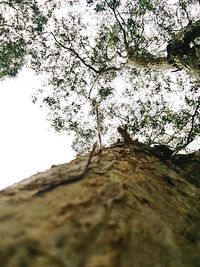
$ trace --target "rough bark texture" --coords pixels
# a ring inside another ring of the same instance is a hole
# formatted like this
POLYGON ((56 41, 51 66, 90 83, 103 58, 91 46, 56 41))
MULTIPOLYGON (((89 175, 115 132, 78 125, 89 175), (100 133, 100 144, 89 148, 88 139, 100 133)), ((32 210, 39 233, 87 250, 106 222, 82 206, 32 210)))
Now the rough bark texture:
POLYGON ((199 186, 200 166, 198 153, 190 155, 188 160, 181 156, 173 161, 165 160, 162 153, 162 157, 145 145, 136 142, 125 146, 119 143, 94 154, 88 171, 82 180, 66 185, 58 186, 48 191, 47 185, 56 183, 64 178, 81 172, 86 164, 89 155, 75 159, 71 163, 55 166, 45 172, 37 174, 22 182, 5 190, 0 193, 0 262, 2 267, 139 267, 143 266, 162 267, 199 267, 200 259, 200 191, 199 186), (37 191, 47 188, 45 192, 37 195, 37 191), (196 178, 194 186, 190 177, 196 178))
POLYGON ((168 58, 168 62, 180 68, 184 68, 185 67, 193 74, 197 77, 199 78, 200 74, 200 20, 190 24, 189 24, 175 36, 175 38, 168 44, 167 48, 168 58))

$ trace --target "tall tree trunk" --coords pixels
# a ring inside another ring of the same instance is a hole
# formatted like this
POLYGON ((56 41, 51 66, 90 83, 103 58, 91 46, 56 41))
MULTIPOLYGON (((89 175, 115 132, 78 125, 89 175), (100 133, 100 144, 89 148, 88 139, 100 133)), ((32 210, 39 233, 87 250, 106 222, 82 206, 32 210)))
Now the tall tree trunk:
POLYGON ((75 159, 70 163, 52 167, 51 169, 33 176, 16 185, 1 191, 0 196, 0 262, 2 267, 139 267, 143 266, 162 267, 195 267, 199 266, 200 260, 200 181, 200 156, 196 153, 187 156, 177 156, 175 160, 166 160, 164 151, 154 150, 143 144, 135 142, 133 144, 125 145, 118 143, 99 152, 93 153, 90 164, 85 170, 89 154, 75 159), (72 177, 79 177, 75 183, 61 183, 65 178, 72 179, 72 177))

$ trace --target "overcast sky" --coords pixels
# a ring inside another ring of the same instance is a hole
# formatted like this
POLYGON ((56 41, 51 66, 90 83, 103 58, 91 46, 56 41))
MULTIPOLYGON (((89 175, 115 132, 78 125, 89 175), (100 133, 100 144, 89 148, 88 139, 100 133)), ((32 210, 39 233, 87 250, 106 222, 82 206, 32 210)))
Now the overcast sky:
POLYGON ((47 115, 45 111, 36 105, 32 104, 31 99, 33 88, 37 88, 41 82, 30 70, 24 69, 19 74, 17 78, 10 78, 0 82, 0 122, 1 126, 0 137, 0 189, 19 181, 32 175, 39 171, 43 171, 51 167, 52 164, 58 164, 70 161, 74 156, 70 146, 72 140, 65 134, 60 135, 50 128, 49 124, 46 119, 47 115))

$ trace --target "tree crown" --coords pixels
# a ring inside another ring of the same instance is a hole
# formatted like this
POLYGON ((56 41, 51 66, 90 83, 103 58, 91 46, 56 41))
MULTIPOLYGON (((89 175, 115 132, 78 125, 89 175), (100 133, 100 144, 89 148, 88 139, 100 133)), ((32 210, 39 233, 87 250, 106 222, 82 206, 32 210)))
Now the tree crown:
POLYGON ((199 111, 200 107, 199 84, 200 50, 200 39, 199 2, 194 0, 164 1, 152 0, 122 0, 82 0, 78 1, 52 0, 47 2, 14 0, 0 3, 2 11, 1 20, 1 38, 3 42, 0 61, 2 68, 0 69, 1 77, 8 75, 15 75, 22 65, 26 64, 34 69, 38 73, 47 73, 47 79, 44 88, 39 90, 34 97, 34 101, 38 100, 49 107, 49 119, 53 127, 59 131, 64 130, 74 133, 74 149, 81 153, 91 147, 97 136, 101 136, 103 145, 116 140, 116 129, 118 125, 128 125, 129 132, 134 136, 149 144, 159 143, 168 144, 175 149, 185 148, 191 143, 198 144, 200 131, 200 118, 199 111), (5 15, 8 8, 12 13, 12 19, 5 15))

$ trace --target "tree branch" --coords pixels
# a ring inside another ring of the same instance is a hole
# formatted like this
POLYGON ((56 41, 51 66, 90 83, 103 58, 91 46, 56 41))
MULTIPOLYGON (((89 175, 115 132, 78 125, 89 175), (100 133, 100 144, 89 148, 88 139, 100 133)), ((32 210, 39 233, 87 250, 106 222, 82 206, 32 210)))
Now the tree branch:
MULTIPOLYGON (((106 0, 106 2, 108 6, 113 12, 115 18, 119 26, 122 31, 123 37, 124 39, 125 47, 127 50, 129 46, 126 35, 126 32, 119 19, 116 13, 116 10, 113 6, 109 5, 109 4, 106 0)), ((125 23, 123 19, 119 13, 118 11, 118 15, 119 15, 121 20, 125 23)))
POLYGON ((195 124, 195 119, 198 114, 198 111, 200 107, 200 97, 198 97, 198 102, 194 112, 192 116, 191 123, 191 127, 186 140, 185 144, 182 145, 176 148, 174 154, 175 156, 180 150, 184 149, 194 140, 193 133, 194 128, 195 124))
POLYGON ((64 45, 59 41, 58 40, 54 34, 54 33, 51 32, 51 34, 56 42, 58 44, 63 48, 73 53, 84 65, 93 71, 93 72, 98 73, 99 71, 97 70, 92 66, 85 61, 73 48, 69 47, 68 47, 64 45))
POLYGON ((92 65, 87 63, 86 60, 81 57, 78 52, 76 52, 73 48, 69 47, 66 46, 59 41, 54 34, 54 33, 51 32, 51 34, 53 37, 56 43, 60 45, 63 48, 73 53, 83 64, 84 65, 88 68, 94 72, 98 74, 102 74, 106 72, 113 71, 117 71, 122 69, 114 66, 108 67, 107 68, 105 67, 97 69, 92 66, 92 65))
POLYGON ((200 107, 200 96, 198 99, 198 103, 192 116, 191 123, 191 128, 189 132, 187 137, 186 146, 194 140, 192 139, 194 139, 192 135, 194 128, 195 123, 195 119, 198 113, 198 111, 200 107))

